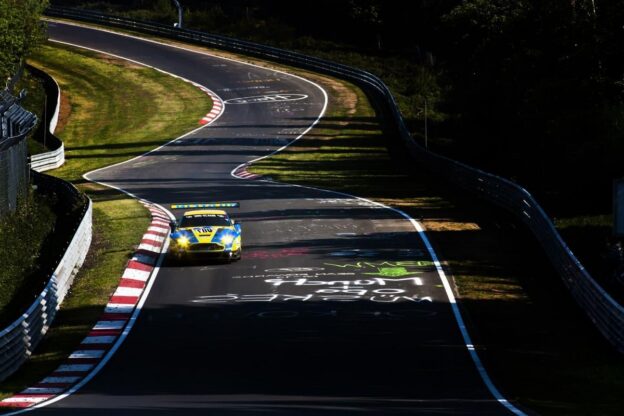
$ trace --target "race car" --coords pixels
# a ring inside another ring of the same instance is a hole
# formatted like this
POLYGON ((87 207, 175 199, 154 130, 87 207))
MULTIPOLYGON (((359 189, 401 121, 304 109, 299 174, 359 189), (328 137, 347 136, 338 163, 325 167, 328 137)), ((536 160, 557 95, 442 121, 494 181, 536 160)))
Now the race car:
MULTIPOLYGON (((169 253, 177 260, 190 257, 217 257, 229 260, 237 260, 241 258, 242 252, 242 231, 240 223, 231 219, 227 212, 221 209, 197 209, 185 212, 179 222, 172 222, 171 227, 169 253)), ((205 203, 201 204, 175 204, 170 207, 175 209, 186 208, 205 208, 238 207, 239 203, 205 203)))

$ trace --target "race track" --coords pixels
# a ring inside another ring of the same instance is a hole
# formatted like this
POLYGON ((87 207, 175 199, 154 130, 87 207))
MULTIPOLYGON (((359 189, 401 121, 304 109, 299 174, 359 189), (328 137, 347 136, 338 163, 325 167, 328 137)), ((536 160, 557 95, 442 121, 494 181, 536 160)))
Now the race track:
POLYGON ((78 392, 34 413, 61 415, 291 415, 481 415, 510 414, 489 392, 466 348, 440 277, 414 225, 396 212, 362 200, 330 192, 258 180, 238 179, 230 172, 244 162, 269 154, 302 134, 320 117, 326 106, 326 93, 316 84, 294 76, 178 48, 66 24, 50 23, 50 39, 71 43, 129 58, 180 76, 209 88, 225 101, 225 112, 215 123, 141 158, 91 174, 89 179, 114 186, 166 207, 175 202, 239 201, 242 208, 229 211, 243 225, 243 260, 232 264, 163 265, 134 328, 117 353, 96 377, 78 392), (239 98, 277 95, 283 98, 247 101, 239 98))

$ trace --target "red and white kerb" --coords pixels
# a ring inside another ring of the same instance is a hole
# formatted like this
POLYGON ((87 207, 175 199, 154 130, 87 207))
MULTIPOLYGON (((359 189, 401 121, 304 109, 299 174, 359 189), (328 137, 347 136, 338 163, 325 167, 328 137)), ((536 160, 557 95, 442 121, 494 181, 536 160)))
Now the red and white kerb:
POLYGON ((41 403, 65 392, 84 378, 95 368, 124 330, 151 276, 169 233, 169 218, 163 210, 151 204, 144 204, 151 212, 152 220, 137 249, 124 271, 117 288, 110 298, 100 318, 78 347, 69 356, 66 361, 49 375, 32 386, 13 396, 0 401, 0 407, 25 408, 41 403))
POLYGON ((215 94, 211 91, 204 87, 198 84, 193 84, 205 93, 212 99, 213 105, 212 110, 199 120, 199 125, 204 125, 208 124, 220 116, 224 109, 224 104, 222 100, 215 94))

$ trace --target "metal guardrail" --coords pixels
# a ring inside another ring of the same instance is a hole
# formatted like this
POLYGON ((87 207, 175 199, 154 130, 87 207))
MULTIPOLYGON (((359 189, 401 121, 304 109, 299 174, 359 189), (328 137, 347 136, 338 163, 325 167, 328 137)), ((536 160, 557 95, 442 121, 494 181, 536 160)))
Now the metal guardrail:
POLYGON ((32 66, 28 65, 28 70, 38 78, 42 80, 44 89, 47 97, 45 118, 39 126, 33 137, 33 138, 46 146, 50 151, 30 156, 30 168, 36 171, 41 172, 57 168, 63 165, 65 161, 64 144, 54 133, 58 121, 60 109, 60 88, 57 82, 46 72, 32 66))
POLYGON ((20 196, 26 192, 29 181, 29 170, 27 160, 27 150, 26 137, 34 127, 37 121, 36 116, 20 107, 17 99, 5 91, 0 91, 0 218, 7 213, 15 210, 20 196))
POLYGON ((11 95, 5 89, 0 92, 0 150, 6 146, 5 141, 27 134, 33 128, 37 120, 36 116, 19 106, 19 100, 11 95))
POLYGON ((38 172, 42 172, 57 168, 63 165, 65 161, 64 150, 64 145, 62 142, 60 146, 55 150, 35 155, 31 155, 30 160, 31 169, 32 169, 38 172))
POLYGON ((426 150, 413 139, 403 119, 394 97, 381 79, 367 72, 344 65, 286 50, 187 29, 178 29, 161 24, 138 21, 96 12, 56 7, 51 7, 45 12, 48 16, 64 18, 100 24, 207 46, 279 62, 323 73, 352 82, 362 88, 375 104, 389 131, 400 138, 414 159, 425 167, 454 184, 504 208, 524 222, 538 240, 575 300, 584 310, 598 329, 620 352, 624 352, 624 309, 592 278, 562 239, 551 220, 527 190, 510 181, 426 150))
MULTIPOLYGON (((87 254, 92 238, 92 203, 88 198, 81 211, 77 213, 72 232, 67 234, 72 236, 67 243, 65 250, 60 250, 63 254, 56 264, 48 282, 45 287, 23 315, 0 332, 0 383, 16 371, 27 359, 46 333, 54 318, 87 254)), ((68 205, 84 202, 84 197, 74 186, 67 182, 57 178, 33 172, 33 179, 35 184, 49 192, 57 193, 68 205)))
MULTIPOLYGON (((15 209, 20 195, 26 192, 30 183, 30 173, 35 184, 45 192, 57 194, 63 205, 62 209, 63 213, 72 212, 75 204, 82 204, 83 209, 70 219, 70 230, 64 230, 71 238, 64 247, 57 247, 56 251, 61 254, 54 264, 54 270, 48 272, 49 280, 39 295, 22 316, 0 332, 0 381, 4 380, 16 371, 30 355, 47 331, 68 291, 77 272, 85 259, 92 237, 92 208, 90 200, 84 201, 84 196, 71 184, 60 179, 40 174, 29 169, 27 154, 27 142, 26 137, 36 125, 37 117, 20 107, 17 100, 5 91, 0 91, 0 113, 2 124, 0 128, 0 215, 15 209)), ((34 166, 53 168, 61 165, 64 160, 64 145, 58 138, 50 134, 49 141, 56 149, 41 155, 34 156, 34 166)), ((47 75, 37 74, 43 78, 47 94, 52 93, 53 101, 48 103, 58 109, 60 91, 55 81, 47 75)), ((58 110, 52 110, 49 123, 55 125, 58 119, 58 110)), ((35 135, 47 128, 48 120, 44 120, 35 135)))

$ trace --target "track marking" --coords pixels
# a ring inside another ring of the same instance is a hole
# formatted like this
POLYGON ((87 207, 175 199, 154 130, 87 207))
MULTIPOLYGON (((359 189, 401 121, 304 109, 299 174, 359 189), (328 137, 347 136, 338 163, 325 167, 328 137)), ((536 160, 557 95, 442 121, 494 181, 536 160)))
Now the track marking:
MULTIPOLYGON (((373 201, 342 192, 293 184, 284 184, 284 186, 293 186, 331 193, 357 199, 396 212, 410 222, 419 234, 425 245, 435 265, 439 276, 442 282, 455 318, 463 338, 466 347, 483 381, 490 392, 499 403, 516 415, 526 415, 503 397, 490 378, 477 353, 457 305, 455 297, 442 266, 421 224, 406 213, 398 209, 373 201)), ((26 409, 6 414, 7 415, 15 415, 49 405, 74 393, 91 380, 108 361, 119 347, 133 326, 154 282, 164 256, 161 254, 155 269, 155 275, 150 281, 136 308, 131 320, 118 341, 96 368, 78 384, 64 394, 26 409)), ((325 98, 325 103, 321 114, 307 130, 284 146, 269 154, 244 163, 240 165, 231 171, 231 176, 242 179, 234 174, 241 167, 246 167, 255 162, 264 159, 284 150, 302 137, 313 128, 324 114, 327 106, 327 94, 323 88, 317 84, 299 76, 276 70, 275 72, 282 73, 302 80, 311 83, 321 90, 325 98)), ((108 30, 64 22, 59 22, 63 24, 81 27, 112 33, 119 36, 123 36, 209 56, 216 58, 265 69, 264 67, 183 47, 108 30)), ((90 172, 84 175, 85 179, 89 180, 87 176, 92 173, 126 163, 156 151, 179 139, 178 138, 146 153, 129 160, 90 172)), ((99 184, 113 188, 125 193, 141 201, 142 199, 120 188, 95 181, 99 184)), ((143 65, 148 65, 115 55, 107 54, 143 65)), ((180 138, 187 136, 202 128, 201 127, 188 133, 180 138)), ((82 48, 90 49, 64 42, 54 41, 82 48)), ((167 240, 163 253, 165 253, 168 246, 167 240)), ((163 208, 172 217, 174 216, 170 212, 163 208)), ((266 179, 262 182, 273 182, 266 179)), ((175 75, 169 74, 175 77, 182 78, 175 75)))
MULTIPOLYGON (((402 210, 374 201, 347 193, 308 186, 293 184, 284 184, 286 185, 341 195, 361 201, 372 206, 390 210, 398 214, 410 222, 421 238, 436 268, 437 273, 442 283, 452 309, 453 315, 460 331, 466 347, 479 375, 490 393, 501 405, 514 414, 520 416, 527 415, 511 403, 503 396, 494 384, 483 364, 475 348, 458 306, 451 286, 435 251, 428 238, 424 229, 420 223, 402 210)), ((247 161, 239 165, 230 172, 231 176, 240 179, 249 179, 247 168, 256 162, 267 158, 281 152, 303 137, 320 121, 326 110, 328 102, 328 97, 326 92, 321 86, 314 82, 298 76, 297 77, 317 87, 324 94, 325 102, 321 114, 303 133, 285 145, 270 154, 247 161)), ((268 179, 262 179, 261 182, 278 183, 268 179)))
MULTIPOLYGON (((117 187, 111 186, 89 179, 88 176, 97 172, 114 167, 129 163, 143 157, 155 152, 177 141, 185 138, 207 127, 212 124, 224 114, 225 106, 222 105, 220 113, 209 122, 174 139, 162 145, 128 160, 93 170, 83 175, 84 178, 92 182, 118 190, 136 199, 156 206, 166 212, 172 217, 172 214, 163 207, 138 197, 117 187)), ((51 39, 49 41, 82 49, 110 56, 150 68, 165 74, 189 83, 211 92, 211 98, 213 94, 219 102, 223 103, 223 101, 216 93, 204 86, 188 79, 142 62, 100 50, 68 42, 51 39)), ((70 26, 75 26, 82 27, 84 26, 68 24, 70 26)), ((103 32, 116 33, 110 31, 102 30, 103 32)))
MULTIPOLYGON (((343 192, 330 190, 303 185, 293 184, 286 185, 297 187, 336 194, 352 198, 386 209, 393 211, 409 221, 418 233, 426 247, 429 254, 432 260, 450 303, 454 317, 461 333, 464 343, 475 366, 482 380, 489 391, 492 395, 501 405, 514 414, 520 416, 526 416, 528 415, 506 399, 494 384, 480 358, 473 343, 460 311, 454 294, 442 265, 426 234, 425 230, 420 223, 402 210, 374 201, 343 192)), ((261 182, 274 182, 265 179, 261 182)), ((256 159, 258 160, 262 159, 265 157, 256 159)))

